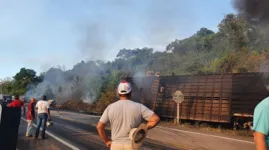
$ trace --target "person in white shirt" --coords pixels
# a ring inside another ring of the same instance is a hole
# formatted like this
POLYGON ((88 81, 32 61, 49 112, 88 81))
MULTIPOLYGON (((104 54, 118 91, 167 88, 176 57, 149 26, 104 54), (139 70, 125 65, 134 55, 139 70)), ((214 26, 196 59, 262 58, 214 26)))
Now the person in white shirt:
POLYGON ((137 149, 132 147, 131 140, 129 136, 131 129, 136 128, 142 123, 143 119, 147 120, 147 129, 151 129, 155 127, 159 123, 160 119, 155 113, 145 106, 143 104, 137 103, 131 100, 131 86, 128 82, 124 81, 119 84, 118 89, 118 93, 120 100, 111 104, 106 108, 101 117, 97 126, 97 130, 100 136, 108 147, 112 150, 132 150, 137 149), (111 131, 112 135, 110 140, 105 132, 105 126, 110 123, 111 127, 111 131))
POLYGON ((51 118, 49 108, 49 102, 48 104, 47 99, 45 95, 42 98, 42 100, 38 101, 36 105, 37 113, 37 126, 35 135, 35 139, 39 138, 38 137, 41 125, 42 124, 42 129, 41 138, 44 139, 45 139, 45 137, 46 123, 48 119, 51 120, 51 118), (43 124, 41 123, 43 122, 43 124))

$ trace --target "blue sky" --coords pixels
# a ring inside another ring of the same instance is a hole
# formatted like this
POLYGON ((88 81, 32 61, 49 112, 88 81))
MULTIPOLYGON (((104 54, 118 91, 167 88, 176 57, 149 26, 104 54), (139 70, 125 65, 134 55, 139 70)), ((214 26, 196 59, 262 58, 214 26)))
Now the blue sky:
POLYGON ((206 27, 217 32, 217 25, 223 18, 225 14, 234 12, 231 4, 231 0, 223 0, 219 1, 215 0, 22 0, 0 0, 0 51, 1 55, 0 64, 0 78, 11 77, 23 67, 34 69, 39 73, 53 67, 60 65, 64 65, 66 69, 71 69, 73 65, 82 60, 94 60, 98 59, 107 60, 113 60, 120 48, 138 48, 146 46, 152 47, 156 50, 164 50, 166 45, 174 39, 180 39, 190 36, 202 27, 206 27))

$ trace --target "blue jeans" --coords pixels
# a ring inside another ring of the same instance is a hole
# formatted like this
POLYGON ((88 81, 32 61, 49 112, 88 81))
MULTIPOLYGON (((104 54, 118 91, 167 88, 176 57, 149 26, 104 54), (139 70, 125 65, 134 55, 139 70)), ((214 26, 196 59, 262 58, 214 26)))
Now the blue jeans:
POLYGON ((46 124, 48 117, 47 113, 40 113, 39 115, 38 113, 37 122, 37 127, 35 137, 38 138, 39 133, 41 125, 42 124, 42 133, 41 134, 42 138, 46 138, 45 137, 46 124), (41 123, 43 122, 43 124, 41 123))

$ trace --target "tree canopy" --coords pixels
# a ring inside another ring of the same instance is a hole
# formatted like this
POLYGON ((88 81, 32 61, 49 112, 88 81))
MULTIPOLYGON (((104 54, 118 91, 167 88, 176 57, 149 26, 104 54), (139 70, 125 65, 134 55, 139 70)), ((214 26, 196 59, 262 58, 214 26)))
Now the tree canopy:
POLYGON ((261 26, 249 23, 243 18, 241 14, 226 14, 218 26, 219 31, 215 32, 204 27, 188 38, 182 39, 176 39, 170 42, 163 51, 156 51, 152 48, 148 47, 132 49, 122 48, 117 54, 115 60, 107 62, 101 61, 82 61, 77 64, 71 69, 67 70, 60 68, 50 68, 47 72, 37 75, 35 71, 31 69, 22 68, 12 79, 3 81, 1 85, 5 93, 16 94, 24 94, 33 95, 33 93, 46 94, 50 95, 50 97, 65 101, 68 100, 79 100, 92 103, 97 106, 102 103, 107 105, 115 100, 116 96, 114 90, 122 75, 133 75, 141 73, 144 74, 148 71, 159 72, 161 76, 168 75, 197 74, 202 73, 253 72, 260 71, 260 65, 268 60, 269 56, 269 27, 261 26))

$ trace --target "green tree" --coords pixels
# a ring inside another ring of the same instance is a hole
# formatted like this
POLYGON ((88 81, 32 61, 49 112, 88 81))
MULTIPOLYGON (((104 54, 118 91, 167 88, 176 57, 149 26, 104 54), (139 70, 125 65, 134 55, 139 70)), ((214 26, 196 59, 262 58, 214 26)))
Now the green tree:
POLYGON ((1 79, 0 82, 0 86, 1 90, 0 93, 9 94, 13 93, 12 92, 13 87, 13 83, 11 78, 4 78, 6 79, 1 79))
POLYGON ((196 35, 197 33, 197 35, 202 37, 210 35, 215 33, 213 31, 206 28, 202 28, 198 31, 197 31, 196 35))
POLYGON ((196 62, 192 64, 186 68, 186 72, 187 71, 192 74, 195 74, 202 73, 202 70, 204 66, 201 64, 197 62, 196 62))
POLYGON ((35 71, 31 69, 21 68, 19 72, 13 77, 14 79, 13 83, 11 84, 13 84, 12 87, 13 85, 12 92, 10 93, 15 94, 23 95, 27 90, 27 86, 32 83, 35 82, 39 81, 39 79, 36 75, 36 72, 35 71))
POLYGON ((28 84, 33 81, 36 77, 36 73, 35 71, 31 69, 21 68, 19 72, 14 76, 14 79, 18 81, 22 81, 27 84, 28 84))
POLYGON ((235 67, 238 63, 238 58, 239 56, 234 53, 228 52, 230 53, 228 53, 222 58, 221 58, 219 66, 220 72, 228 73, 232 73, 234 71, 235 67))
POLYGON ((249 30, 249 28, 246 21, 240 15, 230 14, 229 14, 225 16, 225 17, 221 22, 218 27, 221 34, 225 36, 229 39, 231 45, 238 50, 239 50, 244 47, 247 46, 248 38, 247 39, 247 34, 249 30))

